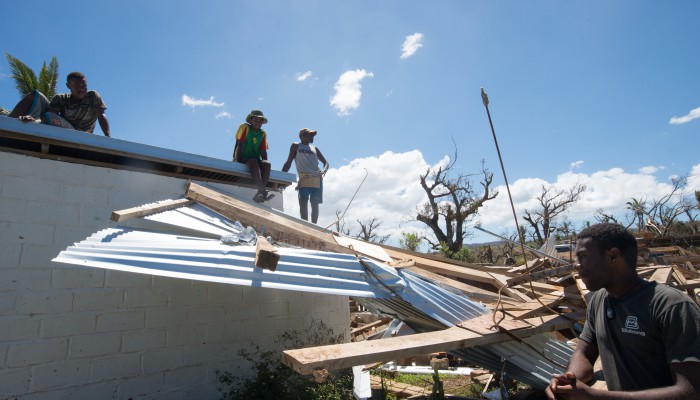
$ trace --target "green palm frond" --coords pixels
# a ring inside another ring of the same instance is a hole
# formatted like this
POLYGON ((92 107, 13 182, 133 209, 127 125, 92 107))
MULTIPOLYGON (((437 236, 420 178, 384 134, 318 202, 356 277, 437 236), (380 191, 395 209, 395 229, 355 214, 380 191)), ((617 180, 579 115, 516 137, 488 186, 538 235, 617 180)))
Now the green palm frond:
POLYGON ((10 66, 12 77, 15 81, 15 86, 20 93, 20 97, 23 97, 34 90, 39 88, 38 81, 36 76, 32 69, 25 65, 23 62, 7 53, 6 52, 6 57, 10 66))
POLYGON ((45 62, 42 68, 39 77, 39 89, 49 100, 55 95, 56 91, 56 87, 58 79, 58 61, 54 55, 51 60, 47 69, 45 62))

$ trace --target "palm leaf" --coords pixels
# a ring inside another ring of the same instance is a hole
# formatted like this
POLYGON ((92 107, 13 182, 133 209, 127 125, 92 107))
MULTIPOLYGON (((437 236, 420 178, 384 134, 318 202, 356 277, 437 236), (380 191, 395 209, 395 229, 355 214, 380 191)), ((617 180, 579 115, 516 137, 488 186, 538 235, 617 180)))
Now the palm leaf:
POLYGON ((53 56, 49 64, 48 69, 45 62, 42 68, 39 77, 39 89, 49 100, 54 96, 56 92, 56 88, 58 77, 58 64, 57 60, 55 56, 53 56))
POLYGON ((20 93, 20 97, 23 97, 38 88, 38 81, 34 72, 27 66, 23 62, 7 53, 6 52, 6 57, 10 66, 11 75, 15 82, 15 86, 20 93))

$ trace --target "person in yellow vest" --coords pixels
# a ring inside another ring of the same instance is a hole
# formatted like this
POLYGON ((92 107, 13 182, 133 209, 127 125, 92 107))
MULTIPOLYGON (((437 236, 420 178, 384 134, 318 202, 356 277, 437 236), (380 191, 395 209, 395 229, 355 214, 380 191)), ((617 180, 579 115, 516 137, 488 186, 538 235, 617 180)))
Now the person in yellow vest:
POLYGON ((242 163, 248 166, 252 177, 257 187, 257 192, 253 198, 255 202, 262 203, 274 197, 275 196, 266 189, 271 169, 271 165, 268 160, 267 152, 268 146, 266 132, 262 129, 262 125, 268 122, 262 111, 258 110, 252 110, 245 119, 246 123, 241 124, 236 133, 236 142, 233 154, 233 161, 242 163))
POLYGON ((287 172, 290 168, 293 160, 296 166, 299 179, 297 187, 301 219, 308 220, 308 203, 311 202, 311 222, 317 223, 319 212, 319 205, 323 200, 323 187, 322 183, 323 177, 329 168, 329 164, 324 157, 319 149, 312 144, 317 131, 306 128, 303 128, 299 133, 300 143, 293 143, 290 148, 289 156, 286 162, 283 166, 282 171, 287 172), (319 161, 323 164, 322 169, 319 169, 319 161))

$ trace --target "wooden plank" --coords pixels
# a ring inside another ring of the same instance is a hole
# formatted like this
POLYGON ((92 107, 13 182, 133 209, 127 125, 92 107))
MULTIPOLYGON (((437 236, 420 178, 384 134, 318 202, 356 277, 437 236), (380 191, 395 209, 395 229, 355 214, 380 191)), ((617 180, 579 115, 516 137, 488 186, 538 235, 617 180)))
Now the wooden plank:
POLYGON ((384 249, 372 243, 352 238, 341 236, 333 236, 333 237, 338 245, 349 248, 352 246, 353 250, 381 261, 387 263, 392 261, 392 259, 384 249))
POLYGON ((510 287, 529 281, 534 281, 551 277, 556 276, 563 275, 572 271, 575 270, 575 266, 572 264, 565 266, 554 268, 549 269, 524 275, 506 280, 506 284, 510 287))
POLYGON ((670 281, 671 275, 674 270, 670 267, 661 267, 656 270, 648 280, 664 284, 668 284, 670 281))
POLYGON ((691 280, 693 281, 688 281, 684 284, 674 285, 675 288, 680 289, 686 290, 689 289, 696 289, 700 288, 700 281, 698 280, 691 280))
POLYGON ((674 264, 682 264, 689 261, 693 264, 700 264, 700 255, 692 255, 690 256, 686 255, 681 256, 663 256, 655 258, 660 262, 667 265, 674 264))
POLYGON ((676 246, 668 246, 664 247, 649 247, 647 250, 651 253, 676 253, 680 254, 680 247, 676 246))
POLYGON ((275 271, 280 258, 280 254, 274 246, 269 243, 265 237, 259 236, 257 239, 256 247, 255 266, 264 269, 275 271))
POLYGON ((521 275, 518 273, 514 273, 508 272, 507 268, 500 268, 485 266, 477 264, 463 262, 429 254, 421 253, 386 245, 387 244, 376 244, 381 247, 394 259, 412 259, 419 263, 433 265, 447 264, 464 268, 469 270, 486 272, 491 273, 497 273, 509 277, 515 277, 521 275), (429 262, 431 261, 435 262, 434 264, 429 262))
MULTIPOLYGON (((399 358, 407 358, 437 352, 446 351, 513 340, 507 333, 498 332, 482 335, 456 326, 444 330, 432 332, 374 340, 283 351, 282 362, 301 374, 310 374, 316 369, 335 370, 377 362, 388 361, 399 358)), ((511 334, 521 338, 527 337, 542 333, 569 328, 574 322, 564 317, 556 316, 541 323, 546 320, 542 318, 536 318, 536 324, 528 328, 513 330, 511 334)))
POLYGON ((191 200, 184 197, 183 199, 167 200, 152 204, 143 206, 126 209, 125 210, 113 211, 111 215, 111 221, 120 222, 135 218, 136 218, 182 207, 186 207, 195 203, 191 200))
POLYGON ((266 235, 270 235, 276 241, 284 242, 278 239, 286 234, 302 241, 309 248, 325 251, 333 251, 338 253, 353 254, 348 248, 338 245, 330 233, 308 227, 303 224, 275 213, 265 208, 242 201, 197 184, 190 181, 186 191, 187 198, 194 200, 212 209, 233 220, 239 220, 245 225, 266 227, 266 235))
MULTIPOLYGON (((410 258, 415 262, 417 267, 432 272, 445 275, 493 285, 496 290, 503 288, 503 292, 513 298, 523 301, 531 301, 529 297, 517 291, 506 287, 505 281, 507 277, 497 273, 476 270, 466 267, 458 266, 443 262, 419 257, 411 256, 410 258)), ((386 251, 393 257, 406 255, 389 250, 386 251)))
MULTIPOLYGON (((436 283, 448 286, 463 292, 469 297, 474 300, 481 301, 488 304, 495 304, 498 300, 498 294, 461 282, 417 267, 407 268, 412 272, 436 283)), ((509 303, 513 303, 516 301, 507 295, 502 295, 500 300, 509 303)))
POLYGON ((350 330, 351 337, 354 337, 358 335, 373 329, 374 328, 387 324, 392 321, 393 318, 389 317, 386 317, 367 324, 357 328, 350 330))
MULTIPOLYGON (((498 331, 499 330, 495 327, 493 314, 489 313, 469 320, 456 325, 463 328, 483 335, 487 335, 498 331)), ((511 320, 503 320, 498 322, 500 315, 496 315, 496 321, 500 327, 504 328, 510 331, 532 327, 529 323, 523 321, 511 320)))

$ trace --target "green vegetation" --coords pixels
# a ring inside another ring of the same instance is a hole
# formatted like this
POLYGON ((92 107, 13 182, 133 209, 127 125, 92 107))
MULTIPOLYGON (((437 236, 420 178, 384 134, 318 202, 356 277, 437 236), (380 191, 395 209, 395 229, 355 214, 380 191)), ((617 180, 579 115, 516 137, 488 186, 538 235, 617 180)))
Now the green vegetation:
MULTIPOLYGON (((280 354, 272 351, 262 351, 256 346, 254 353, 244 349, 240 349, 238 354, 251 364, 251 369, 255 373, 251 376, 238 376, 232 372, 216 370, 219 383, 218 389, 222 394, 222 400, 242 400, 246 399, 269 400, 297 400, 301 399, 324 400, 341 400, 352 399, 352 388, 353 378, 351 370, 331 371, 322 383, 316 383, 312 377, 300 375, 282 363, 280 354)), ((312 320, 310 325, 307 329, 300 331, 295 330, 283 333, 275 340, 286 348, 299 348, 344 342, 344 334, 336 335, 324 322, 317 320, 312 320)))
POLYGON ((421 237, 417 233, 401 232, 402 238, 399 239, 401 247, 408 250, 413 251, 418 251, 420 245, 422 241, 421 237))
POLYGON ((455 251, 451 251, 449 247, 446 243, 440 243, 439 254, 451 259, 464 262, 473 263, 477 262, 476 256, 472 250, 468 247, 462 247, 455 251))
POLYGON ((38 78, 34 71, 20 60, 6 53, 6 57, 11 70, 11 76, 15 82, 15 86, 19 93, 21 98, 37 89, 50 100, 56 93, 56 88, 58 77, 58 62, 55 56, 53 56, 48 66, 44 63, 40 71, 38 78))
MULTIPOLYGON (((427 374, 410 374, 391 372, 380 370, 374 370, 373 374, 383 376, 394 381, 428 389, 432 396, 439 396, 436 385, 439 383, 443 395, 448 394, 456 396, 480 398, 484 387, 479 381, 472 382, 470 378, 462 375, 444 374, 431 375, 427 374)), ((396 398, 389 394, 390 395, 381 398, 391 400, 396 398)), ((440 397, 427 397, 430 399, 440 399, 440 397)), ((386 386, 384 391, 386 394, 386 386)))

